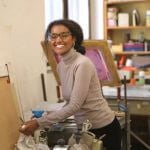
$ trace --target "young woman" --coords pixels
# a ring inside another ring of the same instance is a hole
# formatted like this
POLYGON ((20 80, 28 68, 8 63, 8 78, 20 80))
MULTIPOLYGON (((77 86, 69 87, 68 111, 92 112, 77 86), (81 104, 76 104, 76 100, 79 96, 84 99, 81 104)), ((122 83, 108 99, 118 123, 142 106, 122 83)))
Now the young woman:
POLYGON ((57 20, 49 24, 49 25, 45 34, 45 40, 50 41, 52 49, 55 53, 61 57, 60 61, 58 65, 58 73, 61 81, 63 98, 65 99, 67 104, 62 108, 47 115, 45 115, 40 118, 26 122, 24 128, 20 128, 20 132, 25 133, 23 134, 29 135, 33 134, 35 130, 39 127, 45 127, 50 126, 54 123, 61 121, 73 115, 77 124, 80 129, 83 122, 88 119, 92 124, 92 128, 90 131, 96 134, 97 138, 105 134, 106 135, 103 139, 103 143, 107 150, 121 150, 121 130, 120 125, 114 114, 108 105, 107 101, 104 98, 101 91, 101 87, 96 70, 95 66, 90 60, 90 59, 85 56, 85 49, 81 45, 83 41, 83 33, 81 27, 75 22, 71 20, 67 20, 61 19, 63 20, 57 20))

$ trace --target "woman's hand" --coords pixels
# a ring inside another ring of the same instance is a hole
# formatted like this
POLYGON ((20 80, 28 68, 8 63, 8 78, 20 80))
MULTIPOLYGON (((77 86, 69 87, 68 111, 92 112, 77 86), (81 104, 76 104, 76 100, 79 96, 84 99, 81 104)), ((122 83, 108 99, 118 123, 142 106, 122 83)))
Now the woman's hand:
POLYGON ((30 136, 28 135, 32 135, 33 137, 34 133, 34 132, 37 128, 38 130, 39 125, 36 119, 32 119, 32 120, 25 122, 19 129, 20 132, 24 134, 30 136))

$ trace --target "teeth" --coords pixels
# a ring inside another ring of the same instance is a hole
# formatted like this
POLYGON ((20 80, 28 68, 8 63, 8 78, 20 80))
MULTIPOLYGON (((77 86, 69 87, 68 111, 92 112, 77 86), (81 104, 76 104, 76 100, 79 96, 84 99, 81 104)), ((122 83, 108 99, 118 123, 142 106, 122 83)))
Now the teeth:
POLYGON ((61 48, 65 45, 58 45, 55 47, 60 48, 61 48))

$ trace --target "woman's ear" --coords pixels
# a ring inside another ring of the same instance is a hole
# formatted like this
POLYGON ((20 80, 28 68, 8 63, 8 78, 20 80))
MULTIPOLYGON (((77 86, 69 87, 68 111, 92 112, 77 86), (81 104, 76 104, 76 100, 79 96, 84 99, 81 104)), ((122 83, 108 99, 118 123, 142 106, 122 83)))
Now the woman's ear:
POLYGON ((77 37, 73 36, 72 37, 74 41, 75 42, 76 42, 76 38, 77 37))

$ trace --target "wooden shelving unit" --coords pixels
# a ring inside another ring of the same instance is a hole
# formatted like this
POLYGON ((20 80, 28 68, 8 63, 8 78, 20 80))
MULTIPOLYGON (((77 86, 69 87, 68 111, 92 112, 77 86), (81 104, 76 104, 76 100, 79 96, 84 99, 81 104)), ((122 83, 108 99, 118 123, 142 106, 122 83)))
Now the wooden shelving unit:
POLYGON ((112 40, 113 44, 124 43, 125 35, 128 33, 130 33, 132 39, 139 39, 140 33, 140 32, 144 32, 144 35, 145 39, 150 39, 149 34, 150 36, 150 26, 146 26, 146 22, 145 24, 146 18, 146 10, 150 9, 150 1, 148 0, 115 0, 111 1, 107 0, 104 0, 104 38, 107 40, 112 40), (115 7, 118 9, 118 13, 128 13, 129 15, 129 26, 118 26, 118 24, 115 26, 108 26, 107 20, 108 16, 107 11, 108 13, 108 8, 112 8, 110 7, 115 7), (138 12, 140 17, 140 24, 136 26, 133 26, 132 23, 132 12, 135 8, 138 12))
MULTIPOLYGON (((112 45, 118 45, 126 43, 126 37, 124 37, 128 34, 130 34, 131 39, 133 39, 138 40, 140 37, 140 33, 142 32, 144 33, 144 37, 146 40, 150 40, 150 26, 146 26, 145 19, 146 14, 146 10, 150 9, 150 0, 110 0, 104 0, 104 36, 105 40, 112 40, 112 45), (115 26, 108 26, 108 20, 107 22, 108 14, 108 8, 113 8, 113 7, 118 9, 118 14, 119 12, 128 13, 129 15, 129 26, 118 26, 118 24, 115 26), (133 26, 132 23, 132 12, 135 8, 138 12, 140 17, 140 24, 136 26, 133 26)), ((113 52, 117 55, 136 55, 134 54, 141 55, 150 55, 150 50, 148 47, 147 51, 125 51, 120 49, 120 52, 113 52)))
MULTIPOLYGON (((150 26, 146 26, 146 11, 150 9, 150 0, 104 0, 104 36, 105 40, 110 40, 112 41, 112 45, 115 45, 114 47, 116 50, 116 44, 117 46, 118 44, 117 51, 118 52, 112 51, 116 57, 114 58, 117 60, 117 64, 118 63, 120 59, 124 54, 126 58, 132 59, 132 56, 139 55, 142 57, 146 57, 144 58, 150 57, 150 46, 149 49, 142 51, 125 51, 121 48, 123 48, 123 46, 119 46, 127 42, 127 38, 124 36, 127 36, 127 34, 130 34, 130 39, 134 41, 134 42, 139 40, 140 38, 140 33, 144 33, 144 39, 150 41, 150 26), (114 10, 118 10, 117 14, 120 13, 128 13, 129 15, 129 26, 118 26, 118 21, 116 22, 116 26, 108 26, 108 8, 117 8, 114 10), (134 9, 136 9, 137 10, 140 17, 140 24, 133 26, 132 18, 132 14, 134 9)), ((130 135, 146 148, 149 149, 150 149, 150 145, 147 145, 150 143, 147 143, 138 136, 137 137, 138 133, 137 131, 137 136, 131 129, 130 134, 130 135)), ((135 106, 131 104, 130 107, 130 108, 134 108, 135 106)), ((128 143, 127 149, 130 149, 130 145, 128 143)), ((144 97, 141 101, 142 104, 144 100, 145 100, 144 97)), ((149 101, 147 101, 147 102, 149 106, 149 101)), ((140 114, 136 114, 137 116, 140 114)), ((150 72, 147 73, 150 74, 150 72)), ((150 115, 149 112, 148 115, 150 115)))

